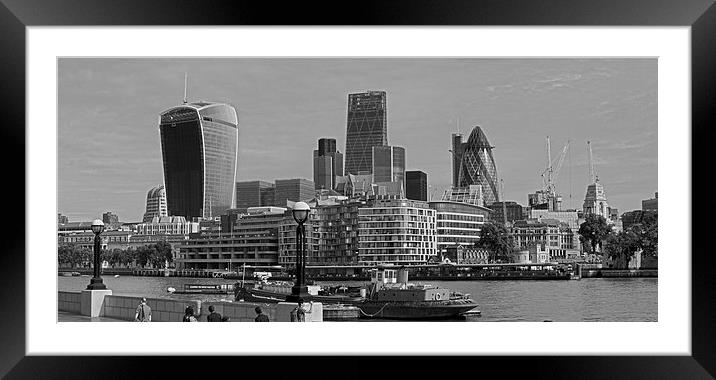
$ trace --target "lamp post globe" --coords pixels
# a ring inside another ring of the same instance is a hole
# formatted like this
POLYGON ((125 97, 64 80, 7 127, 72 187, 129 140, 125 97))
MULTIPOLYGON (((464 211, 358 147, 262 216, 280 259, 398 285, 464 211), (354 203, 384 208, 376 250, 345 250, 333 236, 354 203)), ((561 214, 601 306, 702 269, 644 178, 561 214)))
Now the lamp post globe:
POLYGON ((106 285, 104 284, 100 275, 101 260, 100 255, 101 243, 100 234, 104 231, 105 225, 100 219, 96 219, 92 222, 91 229, 95 235, 94 240, 94 249, 93 272, 93 276, 90 283, 87 287, 88 290, 102 290, 106 289, 106 285))
POLYGON ((305 229, 304 224, 308 218, 310 211, 310 206, 304 202, 296 202, 292 210, 292 214, 294 219, 298 224, 296 231, 296 280, 293 285, 291 295, 287 296, 286 300, 290 302, 295 302, 300 303, 309 298, 308 289, 305 283, 305 261, 304 257, 305 253, 305 229))
POLYGON ((307 219, 310 211, 310 207, 307 203, 303 202, 297 202, 294 206, 292 212, 294 220, 300 225, 304 223, 307 219))
POLYGON ((92 232, 96 235, 101 234, 104 230, 105 226, 103 222, 99 219, 95 219, 92 223, 91 228, 92 232))

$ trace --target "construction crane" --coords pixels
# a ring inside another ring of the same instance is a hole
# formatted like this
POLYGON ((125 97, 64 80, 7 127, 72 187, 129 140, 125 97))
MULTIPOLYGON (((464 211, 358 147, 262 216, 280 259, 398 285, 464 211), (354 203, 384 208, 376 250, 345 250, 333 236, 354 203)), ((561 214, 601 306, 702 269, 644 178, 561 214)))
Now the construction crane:
MULTIPOLYGON (((503 220, 505 226, 507 227, 508 225, 505 200, 504 195, 504 180, 500 179, 501 188, 500 189, 500 196, 502 199, 503 220)), ((509 234, 509 229, 508 232, 509 234)))
POLYGON ((551 145, 549 135, 546 139, 547 151, 547 168, 542 172, 541 177, 542 175, 545 191, 551 196, 556 196, 556 180, 558 177, 565 158, 569 149, 570 142, 568 139, 559 156, 553 160, 551 158, 551 145))

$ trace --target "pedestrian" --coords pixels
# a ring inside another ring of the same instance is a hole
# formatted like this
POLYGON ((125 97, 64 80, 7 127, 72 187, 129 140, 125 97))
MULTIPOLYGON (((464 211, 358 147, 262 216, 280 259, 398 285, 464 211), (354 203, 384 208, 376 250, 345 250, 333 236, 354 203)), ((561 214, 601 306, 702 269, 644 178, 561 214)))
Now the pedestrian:
POLYGON ((259 306, 258 305, 255 309, 255 311, 257 315, 255 319, 255 322, 269 322, 269 320, 268 316, 262 313, 262 308, 259 306))
POLYGON ((194 311, 193 306, 189 305, 190 306, 187 306, 185 310, 185 314, 183 317, 183 322, 196 322, 198 321, 194 315, 194 311))
POLYGON ((151 318, 152 316, 151 312, 151 308, 146 302, 146 298, 142 298, 142 299, 136 310, 135 317, 135 321, 140 322, 151 322, 151 318))
POLYGON ((207 317, 207 321, 210 322, 221 322, 222 317, 220 313, 215 312, 215 309, 213 305, 209 305, 209 310, 210 314, 207 317))

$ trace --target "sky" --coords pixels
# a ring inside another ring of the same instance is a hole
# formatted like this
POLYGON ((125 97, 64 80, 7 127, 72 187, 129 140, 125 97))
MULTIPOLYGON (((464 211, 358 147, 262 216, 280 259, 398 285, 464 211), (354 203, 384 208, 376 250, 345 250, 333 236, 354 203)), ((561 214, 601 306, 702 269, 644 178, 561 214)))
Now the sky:
POLYGON ((653 58, 606 59, 474 58, 64 58, 58 59, 58 211, 73 221, 93 220, 109 210, 126 222, 140 221, 145 210, 147 190, 164 182, 158 123, 158 114, 183 102, 185 72, 188 76, 187 101, 217 101, 235 106, 239 117, 239 148, 236 181, 294 178, 313 179, 312 156, 320 137, 336 138, 339 151, 345 152, 345 143, 348 94, 370 90, 387 91, 388 144, 406 148, 406 170, 426 171, 433 200, 451 185, 451 134, 460 131, 467 138, 474 125, 482 128, 492 146, 499 177, 504 181, 504 199, 527 205, 527 194, 543 188, 541 174, 547 166, 546 136, 550 136, 552 160, 556 160, 568 140, 570 147, 556 181, 557 190, 563 197, 563 207, 581 209, 589 179, 587 141, 591 141, 595 171, 605 191, 609 205, 623 212, 641 208, 641 200, 653 197, 657 190, 657 60, 653 58))

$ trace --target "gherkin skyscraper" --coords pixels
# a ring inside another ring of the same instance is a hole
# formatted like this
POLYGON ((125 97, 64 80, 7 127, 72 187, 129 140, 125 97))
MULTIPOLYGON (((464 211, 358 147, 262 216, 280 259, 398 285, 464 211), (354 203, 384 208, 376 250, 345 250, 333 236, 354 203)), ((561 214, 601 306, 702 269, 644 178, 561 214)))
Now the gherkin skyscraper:
POLYGON ((492 151, 494 147, 490 145, 485 134, 479 126, 475 126, 470 135, 467 142, 462 144, 461 151, 461 157, 458 183, 458 187, 468 187, 471 185, 480 185, 482 188, 483 197, 485 204, 490 204, 499 201, 499 196, 497 180, 497 172, 492 151))

